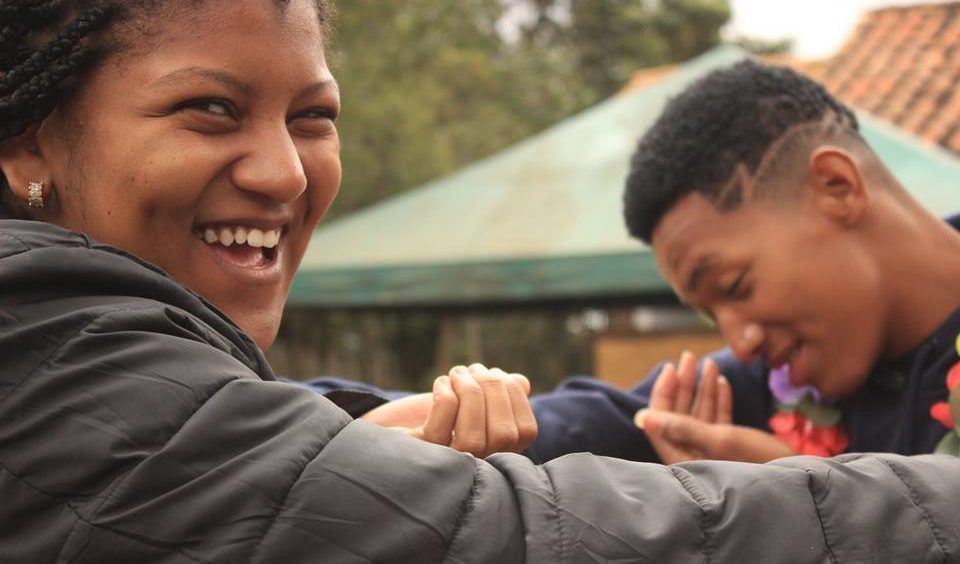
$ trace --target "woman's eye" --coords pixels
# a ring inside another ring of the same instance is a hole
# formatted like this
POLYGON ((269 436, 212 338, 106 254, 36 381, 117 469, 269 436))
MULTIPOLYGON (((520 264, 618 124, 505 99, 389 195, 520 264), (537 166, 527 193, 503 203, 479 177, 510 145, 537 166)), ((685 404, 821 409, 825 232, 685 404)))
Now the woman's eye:
POLYGON ((195 100, 182 103, 179 109, 184 110, 198 110, 213 115, 227 117, 235 117, 236 113, 231 105, 226 101, 211 99, 205 99, 201 100, 195 100))
POLYGON ((304 111, 297 114, 290 119, 290 125, 304 131, 309 132, 324 133, 331 129, 337 117, 336 113, 330 110, 321 108, 317 108, 304 111))
POLYGON ((206 105, 205 109, 211 113, 220 115, 229 116, 231 113, 229 109, 225 104, 218 102, 211 102, 206 105))
POLYGON ((333 111, 319 108, 315 108, 300 113, 295 116, 294 119, 323 120, 335 121, 337 117, 333 111))

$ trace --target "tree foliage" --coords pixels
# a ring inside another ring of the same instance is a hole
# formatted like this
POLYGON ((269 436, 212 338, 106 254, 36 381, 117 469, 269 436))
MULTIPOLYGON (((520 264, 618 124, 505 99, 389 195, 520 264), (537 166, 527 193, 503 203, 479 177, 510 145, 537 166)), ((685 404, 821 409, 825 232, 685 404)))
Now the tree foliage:
POLYGON ((445 174, 514 143, 616 92, 637 68, 684 60, 717 44, 719 29, 730 16, 726 0, 407 0, 398 3, 378 0, 341 0, 331 59, 343 94, 344 109, 339 126, 343 142, 344 186, 333 213, 350 211, 445 174), (515 13, 529 16, 513 22, 515 13))
POLYGON ((730 9, 727 0, 515 0, 514 4, 521 4, 531 16, 529 25, 522 26, 523 38, 534 49, 555 49, 563 51, 571 65, 570 72, 582 80, 594 99, 601 99, 615 92, 639 68, 683 61, 718 44, 720 28, 730 19, 730 9))

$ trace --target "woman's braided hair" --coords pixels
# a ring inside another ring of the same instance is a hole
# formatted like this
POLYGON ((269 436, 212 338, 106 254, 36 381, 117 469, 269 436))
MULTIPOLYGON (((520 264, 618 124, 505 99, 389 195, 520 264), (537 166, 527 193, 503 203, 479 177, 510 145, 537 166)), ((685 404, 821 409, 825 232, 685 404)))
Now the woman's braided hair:
MULTIPOLYGON (((135 8, 159 5, 161 0, 125 0, 121 2, 100 0, 0 0, 0 141, 20 135, 30 126, 43 120, 69 96, 70 90, 98 60, 110 51, 112 47, 87 40, 92 33, 106 30, 114 21, 127 19, 135 8)), ((327 26, 330 14, 328 0, 316 0, 321 25, 327 26)), ((0 170, 0 192, 8 190, 7 181, 0 170)), ((289 0, 274 0, 279 4, 285 5, 289 0)))
POLYGON ((36 34, 47 32, 64 17, 64 3, 56 0, 0 0, 0 13, 3 23, 0 29, 0 72, 6 73, 0 80, 0 140, 19 135, 31 124, 42 120, 60 103, 68 79, 81 73, 97 55, 98 49, 83 44, 82 40, 90 34, 104 27, 115 12, 109 5, 95 4, 79 10, 75 18, 54 34, 52 38, 35 48, 30 48, 36 34))

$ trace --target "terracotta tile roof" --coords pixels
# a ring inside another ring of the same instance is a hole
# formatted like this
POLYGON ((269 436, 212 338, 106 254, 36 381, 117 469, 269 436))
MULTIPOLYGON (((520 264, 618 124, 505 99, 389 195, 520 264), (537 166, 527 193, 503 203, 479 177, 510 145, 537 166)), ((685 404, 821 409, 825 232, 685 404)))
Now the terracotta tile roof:
POLYGON ((836 95, 850 105, 874 114, 927 141, 960 153, 960 89, 956 88, 960 75, 960 2, 944 3, 885 8, 867 13, 840 51, 817 68, 803 69, 822 82, 836 95))
MULTIPOLYGON (((823 61, 803 61, 784 56, 764 57, 771 62, 789 65, 821 81, 829 90, 846 103, 858 109, 867 111, 930 143, 940 145, 960 154, 960 1, 952 2, 886 8, 866 13, 856 29, 837 54, 823 61)), ((639 70, 621 92, 628 92, 659 80, 676 66, 665 66, 639 70)))

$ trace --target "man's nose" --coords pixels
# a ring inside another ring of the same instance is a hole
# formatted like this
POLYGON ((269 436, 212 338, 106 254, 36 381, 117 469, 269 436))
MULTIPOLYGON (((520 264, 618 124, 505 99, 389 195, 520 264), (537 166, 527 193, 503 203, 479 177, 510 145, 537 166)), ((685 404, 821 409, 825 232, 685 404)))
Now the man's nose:
POLYGON ((734 308, 718 308, 714 312, 718 326, 724 339, 731 348, 738 360, 742 362, 748 362, 754 360, 760 354, 765 336, 763 328, 760 324, 752 321, 734 308))

